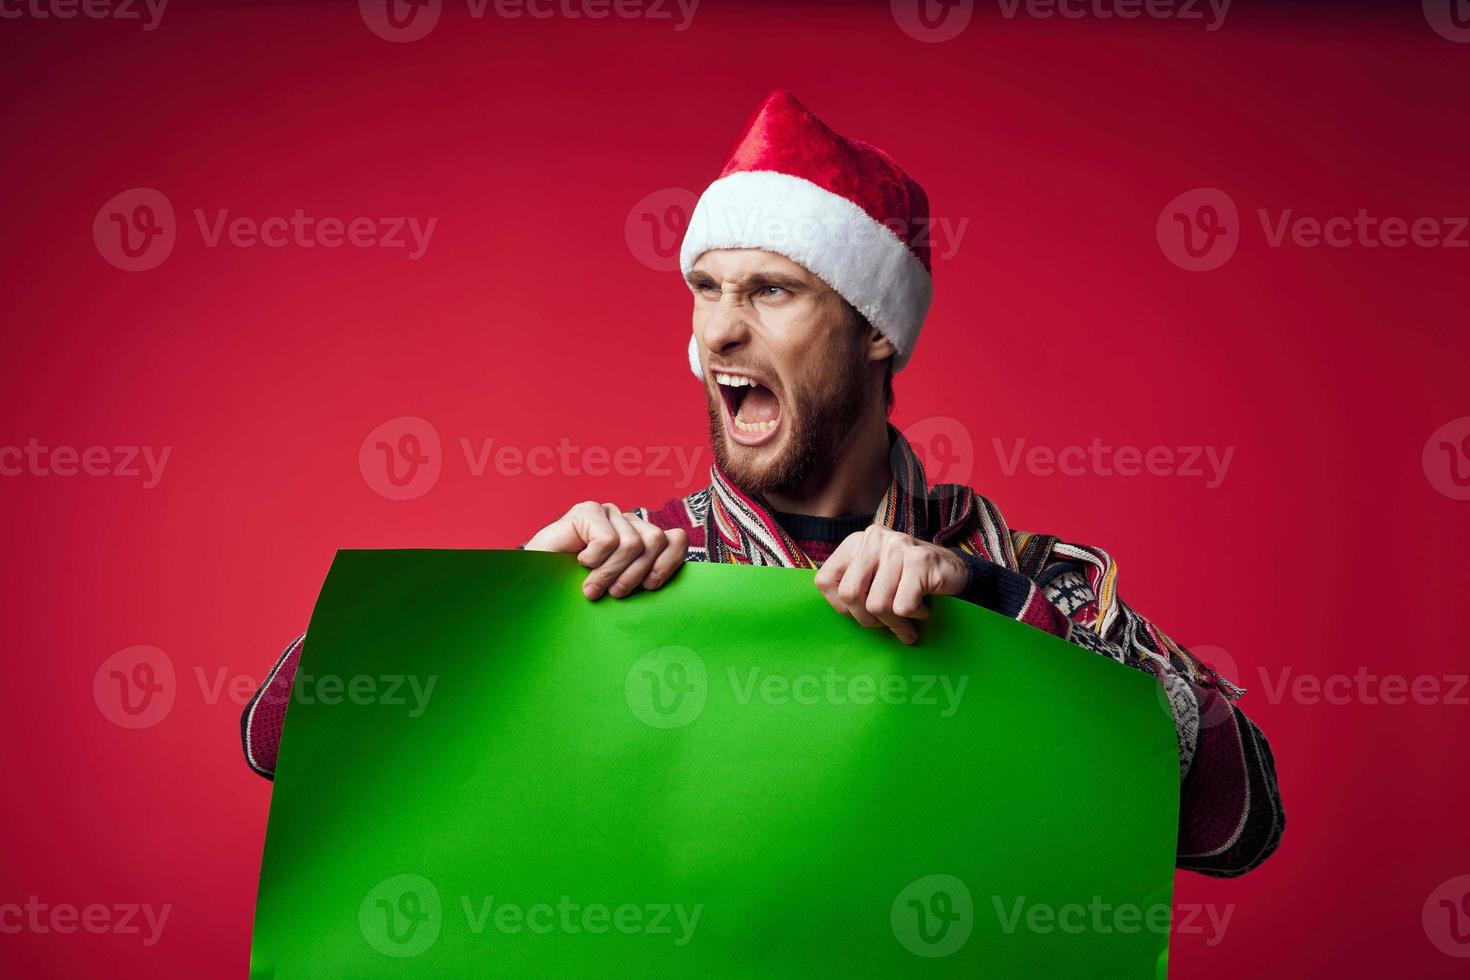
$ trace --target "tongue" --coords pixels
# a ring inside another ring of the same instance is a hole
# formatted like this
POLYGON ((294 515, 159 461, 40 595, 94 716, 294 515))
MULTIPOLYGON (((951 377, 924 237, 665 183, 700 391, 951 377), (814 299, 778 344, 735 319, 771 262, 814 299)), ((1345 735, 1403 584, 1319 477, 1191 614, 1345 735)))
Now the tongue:
POLYGON ((749 423, 771 421, 779 416, 779 402, 773 392, 763 386, 753 386, 745 395, 740 404, 737 415, 740 420, 749 423))

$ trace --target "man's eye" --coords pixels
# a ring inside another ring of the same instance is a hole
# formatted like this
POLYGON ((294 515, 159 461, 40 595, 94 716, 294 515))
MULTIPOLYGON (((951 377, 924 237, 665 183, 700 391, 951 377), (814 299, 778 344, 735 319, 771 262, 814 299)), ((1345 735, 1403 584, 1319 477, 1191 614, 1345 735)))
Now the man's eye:
POLYGON ((760 294, 765 297, 772 297, 786 293, 783 288, 771 285, 760 287, 760 294))

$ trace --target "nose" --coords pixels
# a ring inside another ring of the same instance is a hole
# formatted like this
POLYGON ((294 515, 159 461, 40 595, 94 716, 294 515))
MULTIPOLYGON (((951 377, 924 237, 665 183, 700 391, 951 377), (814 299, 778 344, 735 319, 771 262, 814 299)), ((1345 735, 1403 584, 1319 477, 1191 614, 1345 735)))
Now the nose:
POLYGON ((695 327, 701 342, 710 353, 725 356, 732 353, 750 339, 750 325, 748 321, 748 307, 738 292, 733 291, 724 293, 717 304, 710 305, 706 304, 697 308, 695 327))

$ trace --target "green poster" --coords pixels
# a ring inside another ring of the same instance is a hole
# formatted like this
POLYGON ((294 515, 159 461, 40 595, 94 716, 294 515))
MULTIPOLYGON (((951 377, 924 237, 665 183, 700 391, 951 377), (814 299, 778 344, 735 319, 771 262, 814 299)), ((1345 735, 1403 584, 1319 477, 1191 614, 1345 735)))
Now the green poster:
POLYGON ((312 617, 278 763, 256 912, 253 977, 1158 977, 1165 971, 1178 805, 1178 759, 1173 725, 1152 678, 958 599, 936 598, 917 647, 834 614, 803 570, 689 563, 660 591, 588 603, 579 590, 585 573, 572 556, 512 551, 342 551, 336 557, 312 617))

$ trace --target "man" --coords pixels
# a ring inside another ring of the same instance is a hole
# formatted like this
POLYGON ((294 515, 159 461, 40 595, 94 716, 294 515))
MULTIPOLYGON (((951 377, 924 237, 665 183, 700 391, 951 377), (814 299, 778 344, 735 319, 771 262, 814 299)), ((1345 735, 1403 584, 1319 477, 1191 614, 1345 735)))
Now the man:
MULTIPOLYGON (((919 643, 929 595, 957 596, 1158 677, 1173 711, 1179 740, 1182 779, 1178 866, 1216 876, 1237 876, 1259 865, 1277 847, 1284 825, 1272 756, 1262 733, 1232 702, 1242 693, 1124 603, 1117 595, 1115 564, 1100 550, 1009 529, 994 504, 963 485, 928 486, 921 463, 887 417, 892 401, 892 376, 910 358, 932 294, 925 193, 885 152, 834 133, 787 92, 770 95, 747 125, 720 177, 700 196, 681 247, 681 268, 694 300, 689 365, 705 387, 714 457, 711 486, 652 510, 585 501, 536 533, 522 548, 575 554, 589 571, 582 588, 589 601, 659 588, 688 560, 816 568, 815 587, 836 612, 908 644, 919 643)), ((247 759, 269 777, 302 638, 287 650, 241 719, 247 759)))

